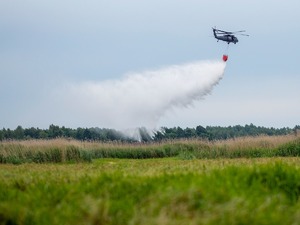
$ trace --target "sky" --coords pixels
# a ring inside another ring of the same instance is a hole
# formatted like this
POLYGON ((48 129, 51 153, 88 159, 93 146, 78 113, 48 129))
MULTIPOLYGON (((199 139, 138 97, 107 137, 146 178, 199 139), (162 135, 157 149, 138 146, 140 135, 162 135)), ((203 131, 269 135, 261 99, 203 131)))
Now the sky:
MULTIPOLYGON (((114 124, 105 124, 106 118, 99 113, 99 119, 89 120, 89 115, 84 113, 80 102, 71 111, 67 104, 55 104, 65 97, 61 90, 71 85, 80 85, 87 82, 99 84, 114 80, 121 80, 128 74, 156 70, 170 66, 205 60, 220 60, 224 53, 228 53, 229 57, 223 78, 209 94, 187 106, 165 111, 156 122, 155 127, 165 126, 169 127, 223 126, 243 125, 252 123, 257 126, 274 127, 293 127, 300 124, 300 65, 300 22, 300 2, 295 0, 267 0, 263 1, 253 0, 240 1, 236 0, 219 1, 213 0, 146 0, 142 1, 134 0, 117 1, 113 0, 62 0, 0 0, 0 128, 33 127, 46 128, 51 124, 75 128, 80 127, 99 127, 116 128, 114 124), (237 45, 230 44, 228 51, 226 42, 217 42, 212 35, 213 26, 223 30, 246 30, 249 37, 240 36, 237 45), (82 111, 82 115, 78 115, 77 111, 82 111)), ((117 98, 114 103, 119 104, 117 98)))

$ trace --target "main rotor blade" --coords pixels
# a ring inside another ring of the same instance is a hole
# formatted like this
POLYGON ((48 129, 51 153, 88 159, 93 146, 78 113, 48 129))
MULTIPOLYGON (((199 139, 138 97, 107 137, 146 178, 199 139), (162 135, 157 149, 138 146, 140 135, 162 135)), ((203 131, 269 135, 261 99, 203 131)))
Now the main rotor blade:
POLYGON ((229 32, 216 32, 216 34, 225 35, 231 35, 233 33, 229 32))
POLYGON ((240 30, 242 31, 237 31, 231 33, 235 33, 246 32, 246 30, 240 30))
MULTIPOLYGON (((246 32, 246 30, 243 30, 232 32, 225 31, 214 28, 213 28, 216 32, 218 34, 229 34, 230 35, 238 33, 246 32)), ((248 36, 250 35, 243 34, 237 34, 239 35, 248 36)))
POLYGON ((228 33, 227 31, 220 30, 218 29, 214 29, 219 32, 228 33))

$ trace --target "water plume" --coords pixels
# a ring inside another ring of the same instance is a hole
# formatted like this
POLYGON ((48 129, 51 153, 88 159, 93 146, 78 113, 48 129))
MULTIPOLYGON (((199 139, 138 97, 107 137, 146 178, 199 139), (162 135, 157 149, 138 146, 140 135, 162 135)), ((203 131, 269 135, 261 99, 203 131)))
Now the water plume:
POLYGON ((159 69, 127 74, 120 79, 101 81, 97 82, 93 81, 67 85, 61 94, 62 107, 65 112, 69 112, 72 117, 76 119, 86 126, 91 127, 107 127, 121 130, 139 127, 155 128, 158 122, 164 115, 168 111, 178 107, 187 107, 193 104, 193 102, 201 99, 212 91, 213 87, 222 79, 226 64, 222 61, 197 61, 189 63, 178 65, 169 66, 159 69))

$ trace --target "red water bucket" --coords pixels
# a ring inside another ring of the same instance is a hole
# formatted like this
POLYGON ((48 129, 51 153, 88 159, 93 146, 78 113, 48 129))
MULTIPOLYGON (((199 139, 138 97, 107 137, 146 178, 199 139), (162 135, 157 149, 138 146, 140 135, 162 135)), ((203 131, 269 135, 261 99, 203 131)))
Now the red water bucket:
POLYGON ((225 63, 228 59, 228 55, 223 55, 223 58, 222 58, 225 63))

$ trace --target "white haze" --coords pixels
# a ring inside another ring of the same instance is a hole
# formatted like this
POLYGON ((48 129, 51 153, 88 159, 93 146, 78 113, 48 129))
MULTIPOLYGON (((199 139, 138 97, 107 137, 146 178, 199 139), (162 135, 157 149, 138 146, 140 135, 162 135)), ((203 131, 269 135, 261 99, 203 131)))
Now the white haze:
POLYGON ((98 82, 92 81, 68 85, 56 93, 56 101, 60 106, 61 111, 60 115, 56 115, 56 119, 61 118, 56 122, 68 124, 68 120, 76 120, 78 125, 85 127, 101 127, 119 129, 119 130, 132 129, 138 127, 145 127, 150 129, 154 129, 159 121, 164 115, 168 111, 178 107, 187 107, 211 92, 213 88, 222 78, 226 64, 222 61, 198 61, 179 65, 175 65, 155 70, 128 74, 121 79, 102 81, 98 82))

